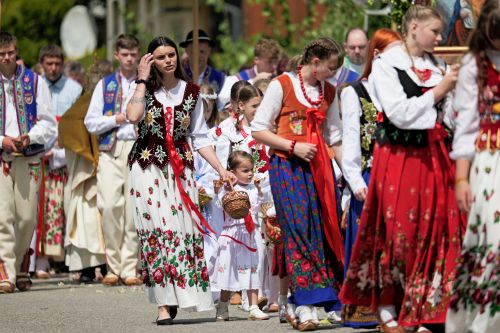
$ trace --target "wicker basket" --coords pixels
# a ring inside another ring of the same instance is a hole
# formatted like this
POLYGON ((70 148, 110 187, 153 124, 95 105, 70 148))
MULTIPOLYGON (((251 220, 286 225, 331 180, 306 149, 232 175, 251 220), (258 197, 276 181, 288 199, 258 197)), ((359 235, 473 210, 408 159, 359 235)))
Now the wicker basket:
POLYGON ((236 219, 241 219, 247 216, 249 212, 250 208, 250 202, 249 197, 247 193, 243 191, 235 191, 232 185, 233 184, 229 184, 231 188, 231 190, 225 194, 222 200, 222 206, 224 210, 231 218, 236 219))

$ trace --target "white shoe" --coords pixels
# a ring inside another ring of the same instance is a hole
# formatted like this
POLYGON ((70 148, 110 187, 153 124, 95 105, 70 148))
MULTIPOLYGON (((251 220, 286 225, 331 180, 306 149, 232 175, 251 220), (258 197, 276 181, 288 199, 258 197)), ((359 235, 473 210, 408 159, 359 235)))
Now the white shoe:
POLYGON ((249 312, 248 320, 265 320, 269 319, 269 316, 265 313, 260 310, 258 306, 259 305, 253 305, 249 307, 250 314, 249 312))
POLYGON ((286 323, 287 321, 286 317, 287 311, 287 305, 285 304, 279 304, 279 322, 282 323, 286 323))
POLYGON ((303 323, 307 321, 313 320, 312 311, 312 306, 304 305, 297 307, 295 313, 299 320, 299 323, 303 323))
POLYGON ((239 306, 237 307, 243 311, 247 312, 250 311, 250 308, 247 298, 242 298, 242 302, 241 305, 237 305, 239 306))
POLYGON ((219 302, 216 307, 216 321, 229 321, 228 304, 228 302, 219 302))
POLYGON ((311 314, 312 316, 312 322, 317 325, 320 325, 320 322, 317 309, 315 306, 312 306, 311 314))
POLYGON ((342 318, 340 312, 341 311, 330 311, 332 312, 328 312, 326 319, 331 323, 333 324, 340 323, 342 322, 342 318))

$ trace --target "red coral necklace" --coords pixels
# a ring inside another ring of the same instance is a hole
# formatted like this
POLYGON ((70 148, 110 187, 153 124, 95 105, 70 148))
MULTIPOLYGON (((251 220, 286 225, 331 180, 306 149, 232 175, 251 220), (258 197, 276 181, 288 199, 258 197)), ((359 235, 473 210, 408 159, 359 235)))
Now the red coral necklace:
POLYGON ((300 67, 297 70, 301 89, 305 98, 312 106, 317 107, 321 105, 323 103, 324 99, 323 90, 322 86, 320 82, 318 84, 319 96, 318 100, 315 101, 310 98, 306 92, 305 86, 303 80, 302 74, 301 72, 302 66, 298 66, 300 67))

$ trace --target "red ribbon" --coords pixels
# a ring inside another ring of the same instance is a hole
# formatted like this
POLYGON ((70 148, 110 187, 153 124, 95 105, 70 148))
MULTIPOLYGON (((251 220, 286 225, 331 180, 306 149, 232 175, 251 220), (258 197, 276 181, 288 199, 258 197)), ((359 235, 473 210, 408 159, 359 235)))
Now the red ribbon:
MULTIPOLYGON (((265 145, 261 144, 260 144, 254 139, 253 139, 248 143, 248 147, 258 152, 259 156, 259 161, 265 162, 264 163, 264 165, 257 170, 258 172, 263 173, 269 170, 269 166, 270 162, 269 156, 267 154, 265 145)), ((240 132, 244 139, 248 136, 248 132, 247 134, 241 125, 240 132)))
MULTIPOLYGON (((177 152, 174 145, 172 136, 168 133, 166 136, 166 143, 170 159, 170 163, 174 172, 175 179, 180 193, 183 201, 187 209, 190 214, 194 213, 198 218, 202 226, 214 234, 216 233, 204 218, 185 190, 181 181, 180 176, 184 170, 184 164, 181 158, 177 152)), ((195 224, 199 231, 204 235, 208 235, 208 233, 199 226, 198 222, 195 221, 195 224)))
POLYGON ((422 82, 426 82, 431 77, 432 73, 433 72, 429 69, 420 70, 413 66, 414 67, 410 67, 419 78, 422 82))
POLYGON ((340 262, 344 263, 344 254, 343 241, 338 222, 337 209, 335 191, 335 183, 333 177, 332 166, 320 128, 326 117, 325 113, 316 108, 311 108, 306 110, 307 122, 307 142, 316 145, 317 152, 313 160, 309 163, 313 177, 316 189, 321 206, 322 212, 322 218, 324 225, 324 231, 328 242, 331 248, 340 262))
POLYGON ((246 229, 250 235, 255 229, 255 225, 250 212, 249 212, 245 218, 244 217, 244 221, 246 229))
POLYGON ((236 243, 242 245, 247 248, 250 252, 254 252, 258 251, 256 249, 251 247, 235 238, 231 236, 224 234, 222 234, 218 237, 226 237, 230 239, 236 243))
POLYGON ((12 163, 13 162, 7 162, 2 159, 1 159, 3 174, 4 176, 8 176, 9 175, 12 163))

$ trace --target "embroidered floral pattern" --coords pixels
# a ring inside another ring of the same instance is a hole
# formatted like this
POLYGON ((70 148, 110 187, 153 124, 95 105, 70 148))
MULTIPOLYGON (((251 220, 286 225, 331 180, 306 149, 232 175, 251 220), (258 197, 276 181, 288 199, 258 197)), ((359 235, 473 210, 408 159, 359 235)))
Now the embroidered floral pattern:
POLYGON ((496 151, 500 146, 500 81, 498 77, 500 74, 495 68, 489 59, 486 56, 482 66, 486 69, 486 79, 484 83, 484 87, 480 89, 479 100, 480 130, 476 142, 476 150, 480 151, 484 150, 488 150, 492 152, 496 151))
POLYGON ((130 167, 136 160, 143 169, 148 167, 152 163, 161 169, 165 168, 169 161, 169 154, 166 144, 165 136, 171 133, 171 126, 173 126, 173 130, 174 145, 185 166, 192 170, 194 169, 194 163, 190 146, 187 141, 189 134, 191 119, 191 114, 194 109, 198 95, 199 87, 188 83, 185 90, 182 103, 174 108, 167 107, 164 115, 163 106, 155 97, 154 94, 148 91, 146 93, 146 114, 143 120, 139 124, 139 137, 132 148, 128 158, 128 163, 130 167), (173 125, 171 124, 173 118, 173 125))
MULTIPOLYGON (((489 316, 493 317, 500 311, 500 307, 498 291, 498 286, 500 282, 500 271, 498 268, 500 264, 500 245, 495 246, 492 244, 485 243, 465 248, 458 262, 457 275, 454 288, 454 293, 451 300, 451 308, 457 311, 459 304, 469 311, 473 311, 478 310, 481 314, 486 311, 487 306, 489 306, 489 316)), ((469 228, 473 235, 483 234, 486 238, 486 228, 483 227, 484 223, 479 216, 476 216, 476 223, 469 228)))
POLYGON ((186 289, 186 285, 190 287, 195 287, 205 292, 208 290, 209 284, 208 270, 204 262, 203 239, 202 235, 196 235, 186 234, 182 238, 177 231, 167 230, 162 230, 158 228, 153 230, 138 230, 138 234, 141 247, 141 251, 142 273, 143 281, 147 287, 153 287, 158 286, 165 287, 167 283, 173 284, 182 289, 186 289))
POLYGON ((44 209, 43 237, 42 250, 43 254, 52 255, 63 255, 65 225, 65 217, 63 205, 63 194, 64 186, 67 180, 67 172, 66 168, 62 168, 49 171, 45 178, 44 209))
POLYGON ((39 162, 35 163, 29 163, 29 174, 31 179, 38 183, 41 178, 41 163, 39 162))
POLYGON ((362 170, 364 170, 371 167, 372 163, 373 141, 374 136, 377 126, 377 122, 376 124, 378 110, 375 108, 374 104, 361 97, 360 100, 363 113, 362 116, 360 131, 361 138, 360 138, 362 153, 361 160, 361 164, 362 170))
POLYGON ((299 135, 303 135, 303 123, 305 119, 305 117, 300 113, 295 111, 290 113, 289 120, 290 128, 294 134, 299 135))
POLYGON ((188 133, 188 131, 191 121, 190 115, 195 106, 195 99, 191 93, 187 98, 185 98, 182 104, 181 110, 176 108, 175 113, 175 119, 178 125, 179 126, 174 126, 174 140, 178 140, 183 137, 185 137, 188 133))
POLYGON ((302 163, 295 159, 282 159, 274 155, 271 159, 270 178, 278 220, 282 233, 286 263, 286 270, 290 280, 290 284, 296 293, 300 292, 303 297, 314 297, 316 302, 331 302, 322 291, 329 289, 328 295, 335 294, 340 286, 340 279, 342 275, 342 269, 335 260, 334 256, 331 252, 327 255, 329 249, 323 235, 323 225, 321 221, 318 200, 311 174, 306 172, 302 163))

